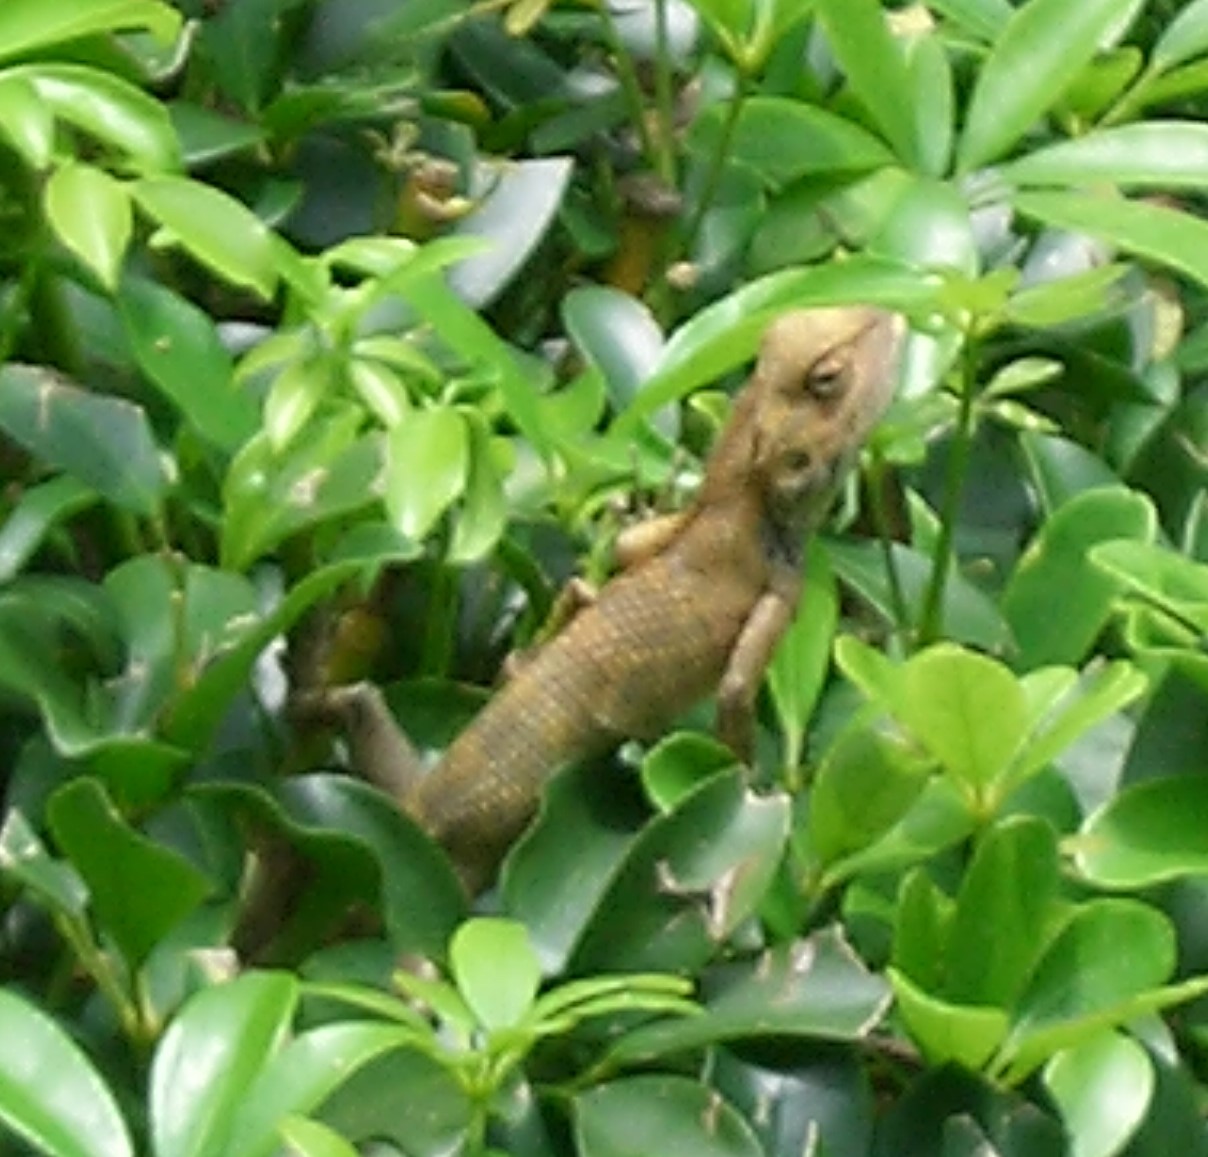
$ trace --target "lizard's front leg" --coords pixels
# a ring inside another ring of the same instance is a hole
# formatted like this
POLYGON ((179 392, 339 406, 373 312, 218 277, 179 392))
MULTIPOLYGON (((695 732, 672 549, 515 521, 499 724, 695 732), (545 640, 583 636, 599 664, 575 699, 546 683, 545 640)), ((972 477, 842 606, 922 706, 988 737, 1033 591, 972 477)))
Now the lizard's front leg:
POLYGON ((718 735, 745 763, 752 763, 754 751, 754 713, 756 696, 763 676, 779 641, 794 617, 801 580, 795 576, 790 580, 777 583, 759 598, 743 626, 731 652, 717 691, 718 735))

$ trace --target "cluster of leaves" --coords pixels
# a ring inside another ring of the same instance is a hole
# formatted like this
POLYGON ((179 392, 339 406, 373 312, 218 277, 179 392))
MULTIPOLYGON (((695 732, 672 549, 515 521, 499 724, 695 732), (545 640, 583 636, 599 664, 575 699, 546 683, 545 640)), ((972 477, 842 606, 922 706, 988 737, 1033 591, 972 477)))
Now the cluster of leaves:
POLYGON ((931 0, 638 0, 622 3, 289 0, 4 0, 0 15, 0 434, 0 749, 6 754, 0 838, 0 1124, 30 1150, 59 1155, 343 1154, 372 1141, 405 1152, 925 1155, 1208 1154, 1203 1122, 1208 844, 1208 500, 1208 230, 1199 211, 1208 160, 1208 0, 931 0), (712 383, 747 363, 767 321, 790 306, 857 301, 902 310, 912 321, 897 403, 866 451, 860 537, 811 543, 804 606, 768 673, 755 785, 694 717, 656 746, 558 776, 480 916, 470 916, 445 857, 383 794, 335 771, 323 737, 296 736, 283 718, 284 679, 377 677, 417 742, 437 748, 464 723, 507 644, 528 642, 570 568, 599 572, 619 499, 690 487, 727 402, 712 383))

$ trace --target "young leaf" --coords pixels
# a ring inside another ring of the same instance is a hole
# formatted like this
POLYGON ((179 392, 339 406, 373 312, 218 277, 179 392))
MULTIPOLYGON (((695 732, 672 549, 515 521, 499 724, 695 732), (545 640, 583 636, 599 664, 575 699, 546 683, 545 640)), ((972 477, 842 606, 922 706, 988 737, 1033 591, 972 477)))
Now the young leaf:
POLYGON ((481 1024, 489 1030, 513 1028, 519 1025, 532 1006, 541 981, 540 964, 523 925, 514 921, 496 918, 477 918, 464 923, 454 935, 450 947, 450 965, 459 990, 481 1024))
POLYGON ((392 522, 407 539, 418 541, 426 536, 442 513, 461 495, 466 484, 469 453, 469 438, 466 420, 458 410, 450 407, 435 407, 412 412, 387 435, 387 469, 385 502, 392 522))

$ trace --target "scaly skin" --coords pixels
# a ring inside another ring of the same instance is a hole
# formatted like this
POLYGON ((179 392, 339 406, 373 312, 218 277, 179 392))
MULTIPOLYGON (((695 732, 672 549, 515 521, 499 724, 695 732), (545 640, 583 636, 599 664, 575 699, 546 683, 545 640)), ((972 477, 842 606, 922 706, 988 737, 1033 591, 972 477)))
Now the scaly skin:
POLYGON ((518 671, 454 742, 427 776, 375 688, 364 684, 309 694, 312 708, 345 726, 359 770, 389 791, 449 853, 470 893, 489 883, 501 857, 534 813, 543 784, 560 768, 601 751, 626 737, 649 738, 716 687, 720 736, 745 760, 750 756, 755 694, 772 652, 794 614, 802 582, 801 561, 805 535, 823 519, 840 481, 891 398, 899 323, 893 316, 861 307, 794 311, 778 319, 766 332, 757 364, 710 459, 699 495, 685 512, 636 527, 619 549, 635 556, 570 623, 521 664, 518 671))

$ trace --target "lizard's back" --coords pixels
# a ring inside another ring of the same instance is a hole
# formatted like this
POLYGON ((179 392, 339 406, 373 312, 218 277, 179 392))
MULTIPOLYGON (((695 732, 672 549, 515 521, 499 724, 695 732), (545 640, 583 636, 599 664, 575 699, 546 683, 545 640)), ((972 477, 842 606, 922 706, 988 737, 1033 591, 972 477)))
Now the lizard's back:
MULTIPOLYGON (((727 566, 713 558, 703 567, 691 532, 667 550, 608 583, 595 603, 579 612, 566 628, 532 656, 451 745, 439 765, 440 793, 426 792, 422 781, 410 806, 459 864, 480 863, 487 874, 530 817, 543 783, 562 766, 604 750, 624 737, 650 737, 716 686, 737 636, 760 590, 757 582, 727 580, 727 566)), ((708 536, 711 528, 701 525, 695 537, 708 536)), ((731 555, 731 566, 743 561, 731 555)))

